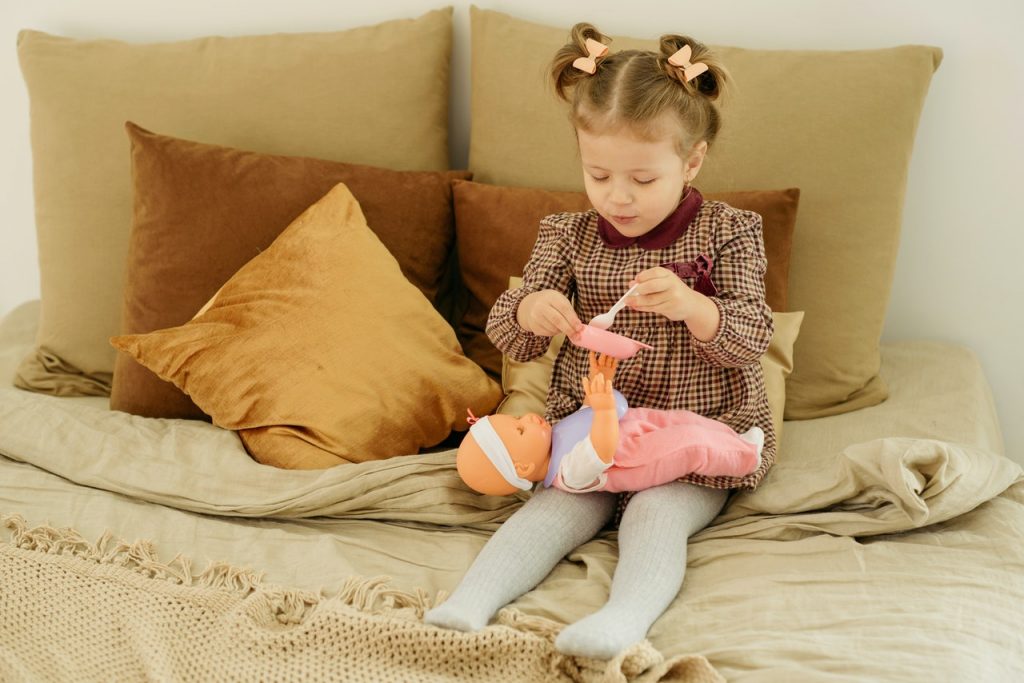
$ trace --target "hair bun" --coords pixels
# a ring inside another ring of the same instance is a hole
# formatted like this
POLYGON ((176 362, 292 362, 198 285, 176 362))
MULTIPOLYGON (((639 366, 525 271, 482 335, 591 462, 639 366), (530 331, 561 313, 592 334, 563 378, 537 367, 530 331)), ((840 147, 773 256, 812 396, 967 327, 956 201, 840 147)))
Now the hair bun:
POLYGON ((563 100, 568 100, 567 91, 572 88, 583 78, 587 78, 590 74, 574 66, 577 59, 589 57, 589 52, 587 48, 587 40, 593 40, 603 44, 610 42, 610 38, 602 34, 594 25, 584 22, 575 24, 571 29, 568 42, 558 50, 551 64, 551 75, 556 94, 563 100))
POLYGON ((709 70, 697 76, 694 80, 698 91, 711 99, 716 99, 720 93, 717 80, 713 71, 709 70))
POLYGON ((660 43, 664 69, 668 76, 682 85, 691 94, 704 96, 711 100, 717 99, 722 93, 723 88, 728 79, 727 72, 713 53, 702 43, 688 36, 669 34, 661 36, 660 43), (708 68, 701 73, 687 79, 684 68, 670 63, 669 59, 686 47, 690 48, 689 64, 703 64, 708 68))

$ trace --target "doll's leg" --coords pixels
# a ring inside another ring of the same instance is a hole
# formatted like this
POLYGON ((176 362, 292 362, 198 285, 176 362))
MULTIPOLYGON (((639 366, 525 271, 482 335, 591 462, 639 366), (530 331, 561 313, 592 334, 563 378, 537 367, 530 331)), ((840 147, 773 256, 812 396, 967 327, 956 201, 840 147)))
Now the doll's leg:
POLYGON ((604 659, 613 657, 629 646, 644 639, 650 627, 675 598, 681 587, 686 568, 686 546, 689 537, 706 526, 720 512, 729 492, 680 482, 672 482, 636 493, 629 501, 619 527, 619 559, 613 578, 609 600, 599 611, 565 628, 557 638, 555 645, 560 652, 604 659))
POLYGON ((615 509, 617 495, 604 492, 574 494, 552 488, 541 488, 501 526, 483 548, 453 594, 443 604, 425 613, 424 622, 464 631, 481 630, 497 610, 540 583, 560 560, 575 548, 592 538, 611 517, 615 509))

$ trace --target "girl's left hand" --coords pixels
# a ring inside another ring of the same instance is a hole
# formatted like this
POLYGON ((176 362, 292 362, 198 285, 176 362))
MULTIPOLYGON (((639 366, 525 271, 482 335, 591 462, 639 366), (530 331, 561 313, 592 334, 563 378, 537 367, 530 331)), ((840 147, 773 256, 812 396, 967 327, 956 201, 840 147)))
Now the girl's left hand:
POLYGON ((627 301, 627 306, 634 310, 660 314, 673 321, 682 321, 687 319, 694 308, 696 293, 691 289, 674 273, 663 267, 655 267, 640 272, 629 285, 640 284, 627 301))

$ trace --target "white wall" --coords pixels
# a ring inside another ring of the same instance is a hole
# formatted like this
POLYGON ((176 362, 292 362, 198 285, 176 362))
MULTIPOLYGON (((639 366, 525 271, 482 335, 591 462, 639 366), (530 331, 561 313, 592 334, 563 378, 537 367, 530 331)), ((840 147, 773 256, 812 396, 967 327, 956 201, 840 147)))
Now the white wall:
MULTIPOLYGON (((1018 35, 1024 27, 1024 4, 1017 0, 975 0, 969 3, 944 0, 705 0, 701 2, 674 0, 595 0, 585 3, 552 3, 547 0, 479 1, 479 5, 537 22, 564 27, 588 19, 607 32, 648 38, 670 31, 689 32, 707 42, 762 48, 860 49, 914 43, 942 46, 946 56, 934 79, 921 120, 909 178, 901 248, 885 334, 887 339, 928 338, 965 344, 977 353, 994 390, 1009 454, 1024 463, 1024 363, 1016 355, 1024 343, 1024 223, 1019 209, 1024 111, 1024 55, 1018 35)), ((228 2, 127 0, 35 0, 31 3, 2 2, 0 11, 0 85, 0 221, 0 316, 24 300, 39 297, 37 254, 33 229, 27 98, 18 68, 14 43, 18 29, 33 28, 79 38, 107 37, 140 42, 179 39, 211 34, 232 35, 338 29, 415 15, 445 4, 442 0, 381 0, 375 3, 348 3, 314 0, 228 2)), ((456 42, 453 56, 452 155, 454 165, 465 165, 468 146, 468 1, 455 0, 456 42)))

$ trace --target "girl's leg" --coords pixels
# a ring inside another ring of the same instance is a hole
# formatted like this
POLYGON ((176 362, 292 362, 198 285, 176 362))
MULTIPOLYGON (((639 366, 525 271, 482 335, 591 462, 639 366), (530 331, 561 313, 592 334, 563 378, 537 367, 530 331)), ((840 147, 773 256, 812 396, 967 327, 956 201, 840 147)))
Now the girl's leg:
POLYGON ((483 548, 453 594, 441 605, 427 612, 424 618, 425 623, 466 631, 481 630, 497 610, 540 583, 560 560, 577 547, 592 538, 611 517, 615 510, 617 495, 603 492, 576 494, 553 488, 541 488, 501 526, 483 548))
POLYGON ((628 503, 619 527, 619 560, 614 574, 608 603, 597 612, 565 628, 557 638, 555 645, 560 652, 603 659, 611 658, 629 646, 645 638, 650 627, 675 598, 681 587, 686 568, 686 546, 689 537, 707 525, 723 507, 729 491, 678 482, 672 482, 636 493, 628 503))

